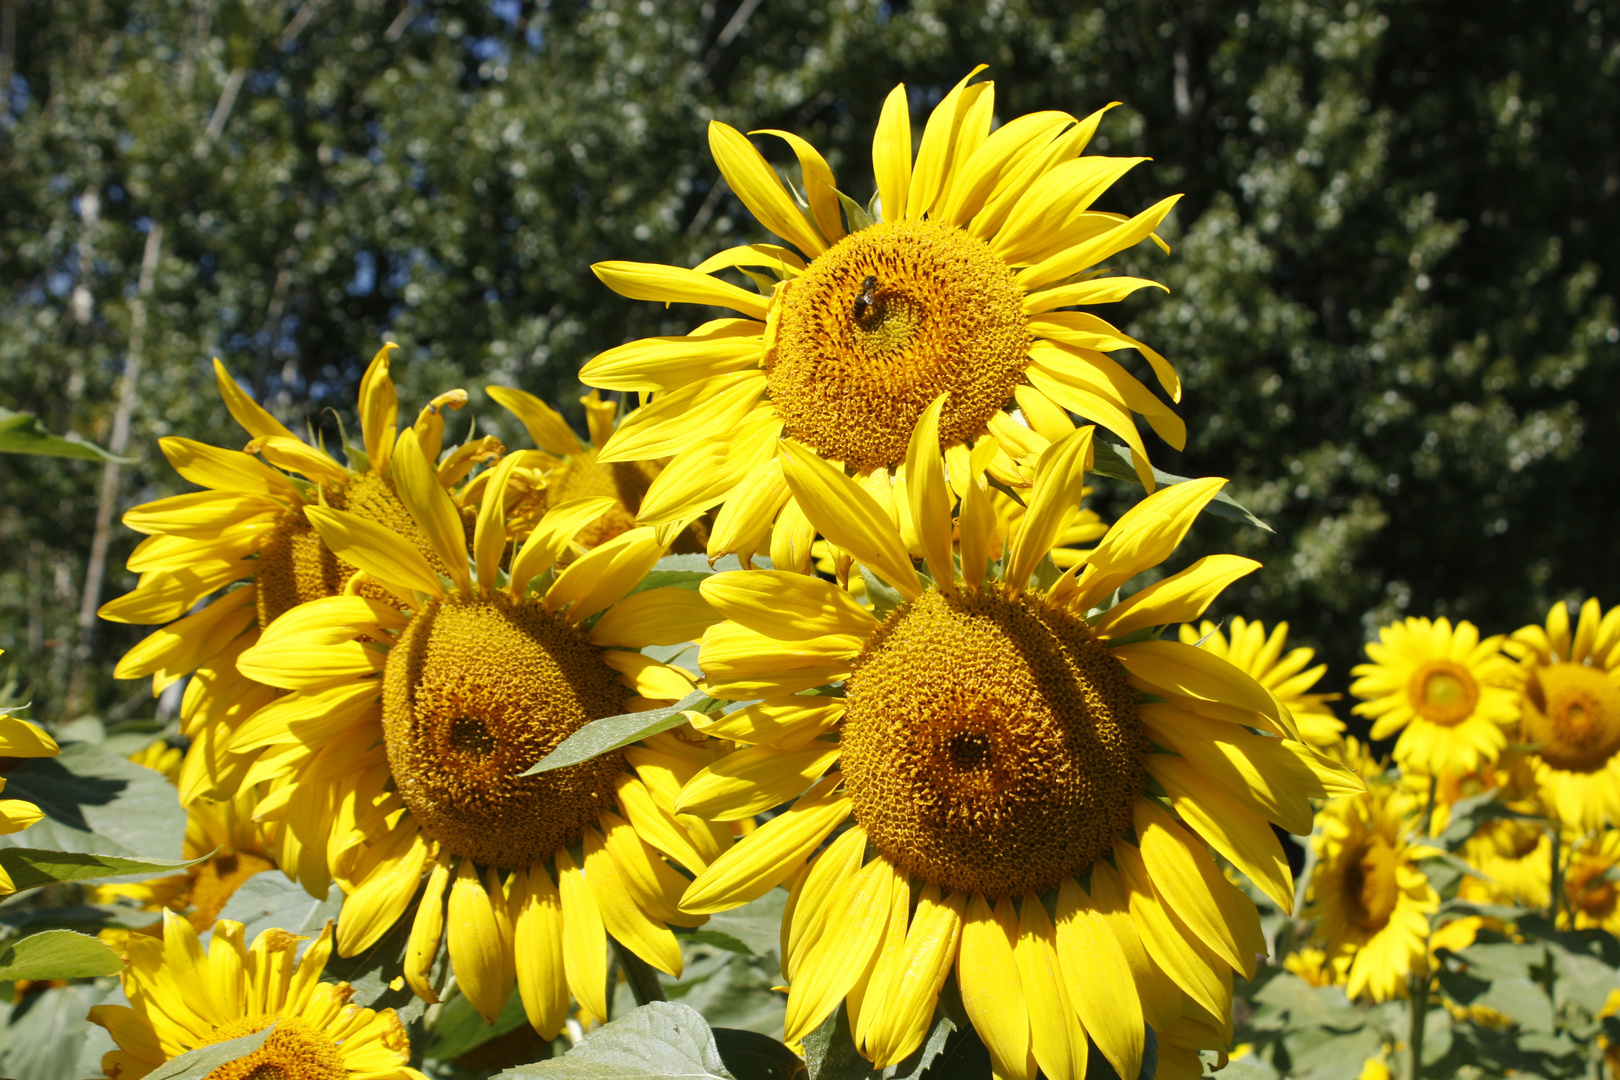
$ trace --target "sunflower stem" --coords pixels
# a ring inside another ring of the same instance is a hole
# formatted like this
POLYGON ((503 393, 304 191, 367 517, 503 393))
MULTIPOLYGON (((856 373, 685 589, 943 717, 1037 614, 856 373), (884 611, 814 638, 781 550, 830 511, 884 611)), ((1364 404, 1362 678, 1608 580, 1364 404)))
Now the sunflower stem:
POLYGON ((1549 826, 1551 859, 1549 901, 1549 914, 1554 930, 1558 929, 1559 915, 1563 890, 1561 859, 1561 833, 1556 822, 1549 826))
POLYGON ((1422 973, 1414 972, 1410 977, 1410 1028, 1408 1041, 1410 1057, 1408 1075, 1409 1080, 1419 1080, 1422 1069, 1422 1054, 1430 985, 1430 977, 1426 968, 1422 973))
POLYGON ((610 938, 616 955, 638 1007, 656 1001, 660 1002, 668 1000, 659 980, 656 970, 616 940, 610 938))

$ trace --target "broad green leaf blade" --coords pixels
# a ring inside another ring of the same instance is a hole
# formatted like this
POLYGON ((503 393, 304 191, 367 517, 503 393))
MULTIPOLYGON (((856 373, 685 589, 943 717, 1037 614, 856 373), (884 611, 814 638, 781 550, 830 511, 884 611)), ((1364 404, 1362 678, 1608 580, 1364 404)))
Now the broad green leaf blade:
POLYGON ((444 1062, 450 1062, 471 1050, 527 1023, 520 994, 514 991, 493 1025, 487 1024, 463 995, 457 994, 446 1002, 432 1028, 432 1038, 423 1054, 426 1058, 444 1062))
MULTIPOLYGON (((711 567, 706 556, 698 554, 676 554, 661 558, 629 595, 661 587, 682 587, 696 590, 704 579, 718 573, 743 569, 740 560, 734 555, 723 556, 711 567)), ((757 557, 752 561, 755 567, 770 568, 769 558, 757 557)))
POLYGON ((953 983, 948 983, 922 1045, 905 1060, 881 1070, 875 1069, 856 1049, 849 1027, 846 1009, 843 1003, 819 1026, 804 1038, 803 1043, 809 1080, 918 1080, 952 1043, 952 1037, 967 1027, 953 983))
POLYGON ((0 947, 0 981, 87 978, 117 974, 123 967, 123 961, 112 948, 97 938, 69 930, 50 930, 13 940, 0 947))
POLYGON ((95 744, 68 742, 57 757, 26 759, 6 772, 5 798, 22 798, 39 806, 46 817, 23 832, 0 836, 0 848, 34 848, 144 859, 180 859, 186 820, 172 785, 162 775, 95 744))
POLYGON ((758 1032, 722 1027, 711 1030, 724 1065, 737 1080, 808 1080, 808 1067, 793 1051, 777 1040, 758 1032))
MULTIPOLYGON (((423 1013, 428 1005, 403 982, 403 964, 415 908, 411 908, 370 948, 348 958, 333 954, 325 967, 326 980, 348 982, 354 989, 353 1004, 377 1010, 393 1008, 403 1024, 413 1024, 423 1013)), ((432 967, 432 984, 442 988, 444 984, 443 973, 448 964, 448 950, 442 941, 432 967)), ((335 884, 330 890, 328 903, 335 907, 341 906, 343 893, 335 884)))
POLYGON ((261 1031, 196 1049, 171 1060, 145 1076, 144 1080, 203 1080, 220 1067, 247 1056, 259 1049, 275 1027, 274 1023, 261 1031))
POLYGON ((264 929, 279 928, 298 935, 317 935, 328 920, 337 918, 342 902, 342 891, 333 885, 324 897, 314 897, 280 870, 267 870, 252 876, 236 890, 218 916, 244 923, 244 940, 250 944, 264 929))
POLYGON ((742 944, 753 954, 759 956, 773 955, 780 950, 780 928, 788 894, 786 889, 778 887, 756 900, 737 908, 713 915, 701 930, 724 935, 742 944))
POLYGON ((758 956, 747 944, 729 934, 704 927, 690 932, 680 932, 678 936, 681 942, 696 945, 704 945, 742 956, 758 956))
POLYGON ((138 874, 156 877, 176 872, 202 860, 172 861, 102 855, 80 852, 25 848, 0 848, 0 866, 11 878, 17 892, 57 882, 86 882, 97 879, 138 874))
POLYGON ((520 775, 531 775, 580 763, 600 755, 623 747, 638 740, 679 726, 687 721, 681 714, 690 708, 704 711, 714 701, 701 692, 695 691, 674 705, 640 712, 621 714, 592 721, 569 736, 552 752, 520 775))
POLYGON ((14 412, 0 408, 0 452, 29 455, 73 458, 82 460, 130 462, 134 459, 116 457, 93 443, 54 436, 45 431, 34 414, 14 412))
POLYGON ((109 979, 96 982, 80 982, 43 990, 16 1002, 0 1002, 0 1075, 15 1080, 60 1080, 64 1077, 91 1077, 101 1075, 101 1055, 117 1047, 105 1030, 88 1022, 87 1012, 114 993, 114 985, 109 979))
MULTIPOLYGON (((1139 484, 1139 479, 1128 457, 1116 446, 1103 439, 1095 439, 1094 444, 1095 458, 1092 470, 1095 474, 1139 484)), ((1207 513, 1248 523, 1267 532, 1275 532, 1270 526, 1239 503, 1223 489, 1205 508, 1207 513)), ((1162 486, 1185 482, 1191 478, 1168 473, 1154 467, 1152 470, 1157 483, 1162 486)))
POLYGON ((562 1057, 510 1069, 498 1074, 497 1080, 526 1080, 533 1077, 548 1080, 620 1080, 629 1076, 641 1080, 737 1080, 723 1063, 714 1036, 701 1015, 683 1004, 656 1001, 640 1007, 594 1031, 562 1057))

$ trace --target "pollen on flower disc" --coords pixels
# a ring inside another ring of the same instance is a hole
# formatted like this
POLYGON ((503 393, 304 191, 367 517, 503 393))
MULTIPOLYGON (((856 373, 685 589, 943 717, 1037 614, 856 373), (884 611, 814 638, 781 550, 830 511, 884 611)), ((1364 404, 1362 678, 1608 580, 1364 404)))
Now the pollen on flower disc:
MULTIPOLYGON (((330 552, 299 508, 281 514, 260 552, 257 570, 259 625, 265 627, 286 611, 302 603, 339 594, 357 569, 330 552)), ((381 524, 416 547, 439 573, 447 570, 426 537, 395 492, 390 481, 371 472, 355 474, 349 481, 326 491, 326 504, 381 524)), ((393 604, 393 595, 368 583, 359 588, 362 595, 393 604)), ((474 528, 475 514, 462 514, 469 538, 474 528)))
POLYGON ((536 864, 581 835, 581 829, 614 803, 614 776, 624 768, 623 754, 614 751, 578 765, 529 776, 519 776, 587 722, 622 712, 626 691, 593 645, 575 628, 535 603, 518 604, 501 594, 490 601, 433 601, 409 624, 389 653, 384 679, 383 724, 388 758, 400 795, 429 836, 452 853, 485 865, 511 869, 536 864))
POLYGON ((1526 740, 1536 746, 1539 756, 1554 768, 1586 773, 1603 767, 1620 748, 1620 689, 1601 671, 1581 664, 1561 663, 1535 670, 1526 684, 1523 723, 1526 740))
MULTIPOLYGON (((315 1028, 300 1016, 281 1014, 258 1014, 229 1022, 214 1030, 209 1045, 259 1032, 274 1023, 275 1028, 256 1051, 220 1066, 207 1074, 204 1080, 348 1080, 351 1074, 332 1036, 315 1028)), ((344 997, 353 992, 344 984, 344 997)))
POLYGON ((1027 367, 1032 339, 1022 309, 1023 294, 1009 266, 983 241, 962 230, 924 219, 875 224, 848 236, 813 261, 805 274, 781 287, 775 341, 764 360, 771 400, 791 436, 858 471, 903 462, 916 421, 939 393, 950 392, 940 420, 941 439, 947 444, 972 437, 1008 401, 1027 367))
POLYGON ((875 846, 896 866, 939 886, 992 896, 1025 894, 1055 887, 1065 875, 1084 872, 1125 834, 1146 780, 1145 754, 1151 749, 1124 671, 1083 620, 1040 603, 990 590, 950 598, 931 590, 895 611, 864 648, 847 683, 841 764, 855 815, 875 846))

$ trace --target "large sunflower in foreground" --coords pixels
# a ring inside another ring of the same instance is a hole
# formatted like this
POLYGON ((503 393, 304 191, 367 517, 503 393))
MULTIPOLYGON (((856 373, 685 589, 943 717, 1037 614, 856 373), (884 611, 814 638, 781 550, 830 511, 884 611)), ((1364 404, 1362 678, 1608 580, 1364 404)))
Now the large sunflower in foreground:
POLYGON ((1070 411, 1105 427, 1130 447, 1144 486, 1155 483, 1134 413, 1174 448, 1185 444, 1185 424, 1108 353, 1133 348, 1145 356, 1166 394, 1179 402, 1179 377, 1164 358, 1093 314, 1069 309, 1117 301, 1154 281, 1104 276, 1100 264, 1150 237, 1177 200, 1173 196, 1130 218, 1093 209, 1096 199, 1141 159, 1081 155, 1106 109, 1080 120, 1055 110, 1016 117, 993 131, 994 84, 967 84, 981 66, 949 92, 930 115, 914 162, 906 88, 897 86, 885 103, 872 148, 880 214, 873 223, 836 189, 830 168, 812 145, 785 131, 758 132, 785 139, 799 160, 807 205, 804 209, 745 135, 716 121, 709 128, 710 147, 726 183, 763 226, 793 246, 754 243, 720 252, 695 268, 608 261, 592 267, 609 288, 634 299, 719 306, 744 316, 707 322, 686 335, 633 341, 590 360, 579 375, 587 385, 651 395, 600 451, 605 462, 674 457, 648 491, 639 519, 646 525, 681 519, 725 501, 708 554, 732 552, 774 527, 793 529, 802 516, 780 475, 779 435, 849 468, 879 503, 903 502, 901 469, 915 422, 933 399, 947 394, 938 433, 954 477, 967 477, 969 448, 987 439, 995 452, 985 466, 999 482, 1023 488, 1039 452, 1071 428, 1070 411), (753 292, 712 275, 740 267, 762 290, 753 292))
MULTIPOLYGON (((495 385, 486 387, 486 393, 520 420, 544 457, 539 467, 546 481, 538 511, 582 497, 605 496, 614 498, 616 504, 579 534, 578 543, 589 549, 633 528, 648 488, 661 469, 653 461, 600 461, 599 448, 613 436, 619 407, 617 402, 603 400, 595 389, 579 399, 585 410, 590 442, 582 442, 562 415, 536 396, 513 388, 495 385)), ((670 547, 674 553, 695 553, 703 551, 709 534, 702 519, 693 522, 670 547)))
MULTIPOLYGON (((432 561, 434 557, 395 493, 388 464, 397 425, 397 396, 389 374, 390 343, 376 354, 360 383, 359 407, 364 449, 351 448, 347 465, 305 442, 250 399, 216 359, 216 382, 229 412, 251 438, 243 452, 176 437, 159 440, 164 455, 181 476, 204 489, 140 505, 125 513, 123 523, 146 535, 126 564, 141 575, 136 589, 99 610, 104 619, 135 624, 168 623, 128 651, 114 670, 117 678, 153 677, 154 694, 190 674, 180 711, 183 732, 199 743, 178 780, 182 803, 204 796, 230 797, 240 785, 240 773, 228 774, 219 747, 228 732, 276 696, 276 691, 241 676, 233 662, 277 617, 304 601, 340 593, 356 569, 324 546, 303 515, 306 505, 326 505, 348 510, 395 530, 432 561), (204 606, 187 614, 198 601, 224 589, 204 606)), ((467 396, 459 389, 440 396, 423 409, 414 426, 421 443, 436 460, 443 440, 444 410, 460 408, 467 396)), ((437 468, 438 481, 447 488, 461 482, 474 465, 502 452, 499 443, 487 438, 456 449, 437 468)))
POLYGON ((1543 799, 1562 821, 1575 828, 1589 830, 1620 821, 1620 607, 1611 608, 1605 616, 1596 599, 1589 599, 1581 608, 1578 624, 1572 630, 1567 606, 1561 601, 1550 609, 1544 626, 1530 625, 1515 632, 1505 649, 1519 658, 1524 671, 1523 696, 1519 703, 1522 739, 1536 748, 1531 758, 1543 799))
POLYGON ((1418 795, 1390 783, 1374 783, 1365 793, 1333 799, 1320 813, 1320 830, 1313 841, 1318 862, 1309 886, 1304 918, 1315 924, 1315 937, 1327 954, 1327 962, 1352 998, 1368 996, 1379 1002, 1403 994, 1408 975, 1426 965, 1431 914, 1439 909, 1439 898, 1417 861, 1440 851, 1413 843, 1423 803, 1418 795))
POLYGON ((1093 429, 1078 429, 1041 455, 1025 513, 992 567, 995 519, 981 478, 969 484, 961 515, 961 572, 956 569, 935 402, 922 417, 908 451, 909 512, 927 546, 928 576, 918 574, 892 517, 858 482, 802 446, 788 446, 783 475, 816 528, 899 594, 896 606, 879 618, 830 581, 776 570, 745 570, 708 577, 701 591, 728 619, 705 634, 699 659, 710 695, 759 703, 698 727, 746 745, 692 778, 676 808, 724 822, 798 799, 696 877, 681 908, 714 913, 790 884, 782 966, 790 981, 785 1037, 799 1040, 842 1003, 861 1051, 880 1068, 906 1058, 922 1041, 943 982, 954 967, 968 1013, 1002 1077, 1068 1079, 1083 1075, 1089 1037, 1123 1077, 1138 1074, 1146 1024, 1165 1032, 1183 1016, 1229 1033, 1233 971, 1250 973, 1265 944, 1254 904, 1226 879, 1205 842, 1239 866, 1284 909, 1292 903, 1292 876, 1270 824, 1308 833, 1311 798, 1361 787, 1302 744, 1286 709, 1241 670, 1197 648, 1152 638, 1151 627, 1198 617, 1223 585, 1259 566, 1238 556, 1214 555, 1107 608, 1121 584, 1167 557, 1223 481, 1194 481, 1159 490, 1122 516, 1080 570, 1040 571, 1081 490, 1093 429))
POLYGON ((207 1074, 212 1080, 426 1080, 422 1073, 409 1067, 410 1045, 406 1031, 392 1008, 377 1011, 348 1004, 354 990, 347 984, 319 981, 332 949, 331 924, 297 956, 300 937, 279 929, 264 930, 247 948, 242 923, 226 920, 214 923, 206 950, 189 921, 165 912, 163 936, 131 938, 129 960, 121 978, 130 1005, 98 1005, 90 1010, 90 1019, 105 1028, 119 1047, 103 1056, 104 1075, 117 1080, 139 1080, 172 1059, 193 1050, 275 1027, 260 1048, 207 1074))
POLYGON ((1393 755, 1404 770, 1430 775, 1474 772, 1495 762, 1507 743, 1505 728, 1518 719, 1517 697, 1520 680, 1512 662, 1501 654, 1502 634, 1483 639, 1471 622, 1410 617, 1379 629, 1379 641, 1365 645, 1370 662, 1356 666, 1350 692, 1363 700, 1351 711, 1374 720, 1370 735, 1375 741, 1401 732, 1393 755))
POLYGON ((671 734, 567 768, 527 777, 522 773, 588 721, 680 700, 693 689, 689 675, 641 655, 639 648, 690 641, 717 618, 695 592, 677 587, 634 591, 683 524, 630 530, 559 568, 576 535, 611 507, 611 497, 584 498, 552 508, 513 553, 500 509, 519 454, 504 459, 487 485, 469 560, 456 508, 409 431, 400 434, 393 467, 399 496, 447 569, 448 584, 410 543, 379 524, 335 508, 306 511, 325 543, 393 595, 393 604, 348 595, 314 601, 286 614, 237 662, 250 677, 291 692, 250 719, 232 740, 232 751, 257 755, 247 781, 286 780, 280 806, 260 806, 260 818, 331 820, 324 843, 333 876, 346 891, 336 942, 346 957, 368 947, 415 906, 404 975, 419 996, 437 1001, 429 970, 444 935, 457 983, 474 1008, 493 1023, 516 984, 533 1027, 554 1038, 566 1019, 569 989, 594 1016, 606 1021, 607 934, 660 970, 678 973, 682 955, 668 924, 699 925, 675 907, 688 881, 664 857, 696 873, 730 844, 730 828, 677 821, 673 802, 680 783, 713 760, 712 751, 671 734))
POLYGON ((1179 631, 1181 642, 1195 644, 1243 669, 1269 690, 1291 711, 1306 742, 1325 748, 1337 745, 1345 726, 1325 704, 1341 696, 1334 693, 1312 693, 1311 689, 1326 670, 1326 663, 1310 667, 1315 651, 1307 647, 1297 647, 1284 653, 1289 627, 1287 621, 1276 624, 1268 636, 1262 622, 1234 616, 1227 634, 1215 623, 1205 620, 1196 628, 1184 624, 1179 631))

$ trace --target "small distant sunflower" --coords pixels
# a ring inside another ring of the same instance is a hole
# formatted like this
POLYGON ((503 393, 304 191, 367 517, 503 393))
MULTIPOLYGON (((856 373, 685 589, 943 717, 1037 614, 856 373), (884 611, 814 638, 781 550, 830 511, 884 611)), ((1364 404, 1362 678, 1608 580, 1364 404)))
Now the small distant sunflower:
POLYGON ((1365 645, 1371 662, 1354 667, 1351 693, 1363 700, 1351 711, 1374 720, 1370 738, 1379 740, 1401 731, 1393 756, 1403 769, 1436 776, 1447 772, 1469 773, 1494 762, 1508 743, 1504 728, 1517 720, 1518 673, 1500 651, 1504 638, 1500 635, 1481 640, 1476 626, 1464 620, 1453 627, 1449 620, 1410 617, 1379 629, 1379 641, 1365 645))
POLYGON ((1292 713, 1305 741, 1324 749, 1338 744, 1345 726, 1325 704, 1341 697, 1336 693, 1311 693, 1311 689, 1326 670, 1326 663, 1307 668, 1314 656, 1314 650, 1299 646, 1284 654, 1289 626, 1287 622, 1278 622, 1268 637, 1261 621, 1236 616, 1231 619, 1229 635, 1213 622, 1205 620, 1196 628, 1184 624, 1179 631, 1181 640, 1188 644, 1202 643, 1201 647, 1226 659, 1248 673, 1275 695, 1292 713))
POLYGON ((1423 806, 1418 797, 1394 784, 1374 783, 1366 793, 1333 799, 1318 815, 1320 829, 1313 841, 1318 862, 1309 887, 1304 918, 1316 924, 1316 937, 1352 998, 1367 996, 1380 1002, 1404 993, 1406 977, 1426 963, 1429 916, 1439 909, 1439 898, 1417 861, 1438 851, 1414 843, 1413 833, 1423 806))
MULTIPOLYGON (((51 736, 29 721, 8 715, 9 710, 0 709, 0 758, 29 758, 57 756, 61 749, 51 736)), ((44 813, 37 805, 21 799, 0 799, 0 835, 15 833, 26 829, 43 817, 44 813)), ((4 869, 0 867, 0 896, 15 891, 14 883, 4 869)), ((5 778, 0 776, 0 791, 4 788, 5 778)))
POLYGON ((836 189, 830 167, 809 143, 785 131, 761 131, 789 143, 803 174, 803 206, 744 134, 718 121, 709 125, 709 145, 726 183, 762 225, 798 250, 764 242, 721 251, 695 268, 607 261, 592 268, 610 288, 633 299, 719 306, 744 315, 705 323, 687 335, 636 340, 593 358, 579 374, 587 385, 650 395, 601 450, 602 462, 673 457, 649 490, 638 521, 655 525, 725 503, 708 554, 733 552, 774 528, 792 529, 798 522, 777 465, 779 435, 849 469, 881 503, 903 501, 901 470, 915 423, 934 398, 949 396, 937 428, 953 477, 966 477, 970 448, 987 439, 994 451, 986 466, 1001 483, 1024 488, 1038 454, 1072 427, 1071 411, 1105 427, 1130 446, 1141 481, 1151 491, 1155 482, 1134 413, 1176 449, 1185 445, 1185 426, 1170 408, 1107 354, 1133 348, 1146 358, 1166 394, 1179 402, 1180 380, 1164 357, 1078 306, 1116 302, 1155 281, 1104 276, 1100 263, 1151 237, 1179 197, 1169 197, 1131 218, 1092 208, 1098 197, 1142 159, 1082 155, 1106 108, 1081 120, 1056 110, 1020 116, 993 130, 994 84, 968 84, 982 64, 946 94, 927 122, 914 162, 906 87, 889 94, 874 138, 873 162, 880 213, 873 223, 836 189), (711 275, 735 267, 760 285, 756 293, 711 275))
MULTIPOLYGON (((182 800, 231 794, 240 783, 240 773, 228 774, 219 747, 228 732, 277 695, 275 691, 239 675, 233 662, 273 620, 304 601, 340 593, 356 569, 324 546, 303 515, 306 505, 325 505, 353 512, 397 531, 431 561, 435 558, 395 494, 389 467, 398 411, 396 393, 389 374, 390 343, 377 352, 360 383, 359 409, 365 450, 350 447, 347 465, 303 441, 248 397, 217 359, 216 383, 229 411, 251 438, 244 451, 216 447, 176 436, 159 440, 165 457, 181 476, 205 489, 136 506, 124 515, 124 524, 145 535, 126 565, 141 575, 135 590, 101 607, 100 616, 113 622, 167 624, 131 649, 114 669, 117 678, 153 677, 154 694, 191 674, 180 710, 183 732, 200 744, 178 781, 182 800), (206 605, 187 615, 199 600, 217 593, 206 605)), ((467 396, 459 389, 441 395, 421 411, 414 430, 431 460, 440 457, 445 409, 460 409, 467 396)), ((500 443, 487 437, 456 449, 435 469, 440 485, 458 484, 477 463, 501 454, 500 443)))
POLYGON ((1464 876, 1458 884, 1458 895, 1464 900, 1542 908, 1549 902, 1551 870, 1551 839, 1543 823, 1513 818, 1499 818, 1481 822, 1459 853, 1468 865, 1479 871, 1482 877, 1464 876))
MULTIPOLYGON (((595 389, 580 399, 586 414, 591 443, 583 443, 560 414, 539 398, 524 391, 501 386, 487 386, 487 394, 522 421, 532 440, 545 456, 540 468, 544 474, 543 509, 579 498, 599 496, 613 497, 617 503, 580 533, 576 541, 588 549, 633 529, 648 488, 661 469, 654 461, 600 461, 599 450, 613 435, 619 406, 615 401, 603 401, 595 389)), ((704 550, 709 533, 701 518, 690 525, 670 547, 674 553, 697 553, 704 550)))
MULTIPOLYGON (((183 839, 182 859, 203 860, 176 874, 140 882, 86 886, 86 902, 113 903, 123 899, 155 913, 165 909, 185 915, 193 927, 201 933, 211 926, 232 895, 251 877, 278 865, 260 825, 252 819, 266 784, 240 790, 231 800, 197 799, 186 806, 187 824, 183 839)), ((180 751, 159 740, 130 759, 156 769, 175 782, 183 759, 180 751)), ((106 930, 100 936, 120 946, 128 933, 106 930)), ((158 922, 140 932, 155 933, 163 925, 158 922)))
POLYGON ((392 1009, 376 1011, 349 1004, 354 989, 348 984, 319 981, 332 949, 331 923, 297 958, 298 944, 306 939, 276 928, 265 930, 246 948, 243 924, 225 919, 214 924, 206 951, 190 922, 166 911, 162 937, 134 936, 121 980, 130 1005, 98 1005, 90 1010, 90 1020, 106 1029, 119 1048, 103 1056, 104 1075, 115 1080, 139 1080, 172 1059, 193 1050, 276 1027, 259 1049, 208 1074, 211 1080, 427 1080, 409 1065, 410 1043, 404 1027, 392 1009))
POLYGON ((548 1039, 562 1030, 570 990, 594 1016, 606 1020, 607 933, 657 969, 678 974, 682 955, 668 924, 694 926, 704 921, 676 910, 687 881, 664 857, 696 873, 730 844, 730 830, 677 820, 673 802, 680 783, 713 760, 713 752, 670 733, 574 766, 525 777, 523 773, 588 721, 677 701, 693 690, 690 675, 641 655, 641 647, 691 641, 717 618, 693 590, 670 587, 633 592, 682 526, 632 529, 559 568, 575 537, 613 504, 611 497, 585 497, 551 508, 513 553, 502 514, 506 486, 523 455, 510 455, 493 471, 476 525, 470 561, 457 511, 409 430, 393 454, 393 473, 402 502, 448 572, 442 577, 411 543, 371 520, 332 507, 306 510, 323 541, 391 595, 389 604, 353 594, 313 601, 282 617, 237 663, 250 677, 291 692, 247 721, 230 748, 256 757, 247 779, 282 781, 280 805, 259 808, 260 818, 281 818, 307 837, 301 816, 327 830, 317 839, 345 896, 336 943, 345 957, 368 947, 415 906, 404 976, 418 995, 436 1002, 428 971, 444 935, 459 989, 493 1023, 516 985, 532 1025, 548 1039))
POLYGON ((1535 748, 1532 761, 1543 798, 1562 821, 1582 831, 1620 822, 1620 606, 1604 613, 1594 598, 1581 607, 1579 621, 1572 635, 1567 606, 1561 602, 1550 608, 1545 626, 1530 625, 1515 632, 1506 649, 1520 660, 1525 676, 1520 711, 1522 738, 1535 748))
POLYGON ((967 485, 957 570, 935 402, 921 417, 907 456, 909 513, 927 547, 928 578, 917 573, 895 521, 858 481, 802 446, 788 445, 783 475, 816 528, 898 594, 896 606, 879 617, 828 580, 776 570, 742 570, 706 578, 701 592, 728 619, 705 633, 699 660, 711 696, 758 703, 695 727, 744 745, 686 783, 676 808, 722 822, 794 802, 697 876, 681 905, 688 912, 720 912, 789 883, 782 966, 790 981, 785 1036, 799 1040, 843 1002, 858 1046, 880 1068, 903 1059, 921 1043, 943 982, 954 967, 968 1014, 1003 1078, 1069 1080, 1083 1073, 1089 1037, 1123 1077, 1138 1074, 1145 1024, 1168 1031, 1182 1015, 1228 1030, 1232 972, 1249 972, 1265 946, 1254 904, 1226 879, 1205 844, 1213 845, 1286 909, 1292 904, 1291 874, 1270 823, 1307 833, 1310 797, 1361 786, 1320 763, 1268 692, 1224 660, 1177 642, 1151 640, 1151 627, 1197 617, 1223 585, 1259 566, 1237 556, 1213 555, 1111 607, 1102 607, 1122 584, 1168 556, 1223 480, 1192 481, 1153 493, 1115 523, 1083 568, 1033 578, 1078 500, 1094 430, 1080 428, 1040 457, 1027 505, 994 567, 988 557, 996 521, 981 479, 967 485))
POLYGON ((1620 934, 1620 883, 1614 879, 1620 876, 1620 831, 1609 830, 1595 835, 1573 845, 1563 879, 1569 916, 1573 918, 1573 929, 1598 928, 1613 934, 1620 934))
POLYGON ((1333 985, 1339 981, 1327 954, 1322 948, 1307 946, 1289 954, 1283 961, 1282 967, 1289 972, 1303 979, 1312 986, 1321 987, 1333 985))

